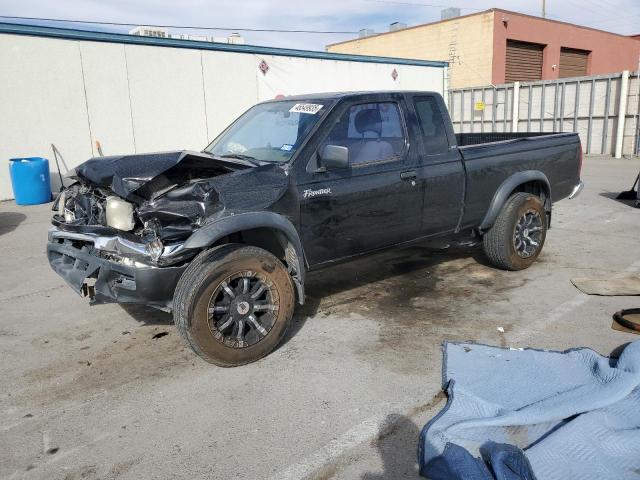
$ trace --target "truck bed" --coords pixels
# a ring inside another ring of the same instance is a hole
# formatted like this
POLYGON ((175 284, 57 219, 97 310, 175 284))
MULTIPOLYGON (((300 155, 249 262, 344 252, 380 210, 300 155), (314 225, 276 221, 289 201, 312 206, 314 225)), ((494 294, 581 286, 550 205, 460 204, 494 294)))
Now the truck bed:
POLYGON ((460 133, 456 134, 457 144, 460 147, 490 143, 506 141, 532 137, 545 136, 561 135, 564 133, 558 132, 493 132, 489 133, 460 133))
POLYGON ((541 172, 548 183, 552 202, 566 198, 580 181, 580 140, 577 133, 524 132, 512 133, 508 132, 500 133, 466 133, 456 135, 467 175, 464 219, 462 223, 464 227, 473 226, 485 215, 492 200, 493 193, 498 191, 502 183, 509 178, 522 172, 541 172))

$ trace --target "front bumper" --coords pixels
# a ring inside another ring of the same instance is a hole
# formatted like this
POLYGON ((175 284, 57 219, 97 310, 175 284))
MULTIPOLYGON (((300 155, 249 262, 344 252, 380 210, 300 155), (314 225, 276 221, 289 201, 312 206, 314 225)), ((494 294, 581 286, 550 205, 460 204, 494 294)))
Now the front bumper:
POLYGON ((62 277, 72 289, 81 295, 89 296, 91 304, 110 303, 131 303, 148 305, 167 311, 172 310, 173 295, 179 278, 187 267, 186 263, 179 266, 160 267, 146 264, 136 261, 122 262, 126 258, 96 248, 96 243, 100 244, 100 238, 82 234, 70 234, 53 228, 49 232, 49 240, 47 246, 47 256, 52 269, 62 277))

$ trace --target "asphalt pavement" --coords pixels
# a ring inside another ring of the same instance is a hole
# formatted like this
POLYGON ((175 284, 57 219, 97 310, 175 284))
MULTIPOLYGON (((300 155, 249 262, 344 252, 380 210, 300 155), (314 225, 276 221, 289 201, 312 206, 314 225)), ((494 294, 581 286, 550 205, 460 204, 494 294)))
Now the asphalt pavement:
POLYGON ((584 166, 585 189, 579 197, 556 204, 544 251, 535 266, 523 272, 505 272, 489 267, 478 248, 437 251, 424 245, 390 251, 309 275, 307 289, 310 301, 296 312, 292 330, 283 345, 261 362, 226 370, 205 363, 182 345, 168 314, 144 308, 113 305, 91 307, 50 270, 44 253, 51 206, 19 207, 12 202, 0 203, 0 466, 0 478, 51 479, 231 479, 383 479, 418 478, 415 462, 418 433, 423 424, 445 404, 441 388, 441 341, 475 341, 493 345, 558 349, 586 346, 605 354, 638 336, 611 330, 611 314, 620 309, 640 306, 640 297, 599 297, 582 294, 569 281, 574 276, 599 276, 640 270, 640 210, 614 198, 619 191, 628 189, 640 168, 639 160, 587 157, 584 166))

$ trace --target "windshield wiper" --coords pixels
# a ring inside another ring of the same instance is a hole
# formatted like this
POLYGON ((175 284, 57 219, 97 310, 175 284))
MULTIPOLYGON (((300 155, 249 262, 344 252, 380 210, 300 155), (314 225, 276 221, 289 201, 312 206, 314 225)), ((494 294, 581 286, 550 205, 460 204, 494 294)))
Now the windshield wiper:
POLYGON ((261 164, 259 160, 252 156, 235 153, 229 153, 231 154, 218 155, 222 158, 233 158, 247 161, 255 166, 261 166, 261 164))

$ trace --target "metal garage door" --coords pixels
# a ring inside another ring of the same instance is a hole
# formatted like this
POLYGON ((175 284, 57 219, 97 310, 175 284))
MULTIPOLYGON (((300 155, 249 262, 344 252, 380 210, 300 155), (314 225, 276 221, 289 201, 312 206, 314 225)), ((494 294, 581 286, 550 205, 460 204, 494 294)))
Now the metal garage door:
POLYGON ((543 53, 544 45, 511 40, 507 40, 505 82, 510 83, 517 81, 525 81, 538 80, 542 79, 542 73, 543 53))
POLYGON ((562 47, 560 55, 560 63, 559 76, 562 78, 568 77, 587 76, 587 66, 589 51, 567 48, 562 47))

